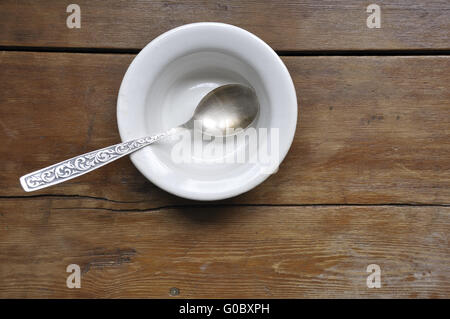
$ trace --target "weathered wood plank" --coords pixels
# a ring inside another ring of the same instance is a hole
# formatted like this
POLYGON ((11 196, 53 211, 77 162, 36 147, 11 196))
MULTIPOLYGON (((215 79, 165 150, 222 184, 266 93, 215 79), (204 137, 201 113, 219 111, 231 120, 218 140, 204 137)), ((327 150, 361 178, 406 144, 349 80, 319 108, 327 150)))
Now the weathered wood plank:
POLYGON ((432 0, 428 1, 414 0, 380 0, 376 2, 382 9, 382 24, 380 29, 369 29, 366 25, 367 13, 366 8, 370 2, 355 0, 313 0, 293 1, 259 0, 243 1, 239 0, 223 1, 132 1, 79 0, 75 2, 81 6, 81 29, 68 29, 66 25, 68 2, 53 0, 42 0, 38 2, 30 0, 2 0, 0 4, 0 46, 82 47, 109 48, 141 48, 158 35, 174 27, 193 22, 212 21, 229 23, 246 29, 256 34, 277 50, 359 50, 374 49, 378 50, 401 49, 449 49, 450 11, 450 3, 446 0, 432 0))
POLYGON ((22 200, 12 199, 0 201, 0 297, 160 297, 169 297, 169 288, 179 288, 181 298, 210 297, 269 298, 354 297, 433 298, 450 297, 450 250, 449 245, 450 223, 450 207, 399 207, 393 206, 371 207, 224 207, 193 209, 170 209, 148 212, 129 212, 117 213, 101 210, 71 208, 74 203, 57 207, 51 198, 22 200), (67 289, 66 284, 66 266, 73 263, 82 268, 81 289, 67 289), (374 263, 381 267, 381 288, 368 289, 366 285, 366 266, 374 263))
MULTIPOLYGON (((450 75, 450 58, 446 56, 435 57, 284 57, 295 83, 300 107, 297 132, 291 150, 277 173, 255 189, 241 196, 224 202, 228 204, 347 204, 419 203, 448 204, 450 197, 450 75)), ((5 138, 0 145, 0 153, 3 174, 0 180, 0 196, 32 196, 46 194, 76 196, 72 198, 53 197, 53 202, 74 201, 83 208, 130 209, 144 210, 167 205, 194 204, 163 192, 147 181, 134 167, 128 159, 123 159, 89 174, 54 187, 27 194, 21 189, 18 179, 23 174, 84 152, 119 142, 116 121, 116 98, 122 77, 133 56, 129 55, 4 52, 0 54, 0 130, 5 138)))

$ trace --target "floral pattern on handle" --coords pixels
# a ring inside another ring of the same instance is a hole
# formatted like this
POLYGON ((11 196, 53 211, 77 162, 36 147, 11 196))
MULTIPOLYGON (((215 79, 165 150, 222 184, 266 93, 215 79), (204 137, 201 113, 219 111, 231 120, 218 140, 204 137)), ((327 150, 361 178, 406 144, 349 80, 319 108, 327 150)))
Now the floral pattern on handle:
POLYGON ((31 191, 50 186, 81 175, 106 164, 145 146, 151 144, 167 135, 167 132, 152 136, 138 139, 114 145, 98 150, 94 151, 66 160, 48 167, 29 174, 21 178, 22 185, 27 191, 31 191))

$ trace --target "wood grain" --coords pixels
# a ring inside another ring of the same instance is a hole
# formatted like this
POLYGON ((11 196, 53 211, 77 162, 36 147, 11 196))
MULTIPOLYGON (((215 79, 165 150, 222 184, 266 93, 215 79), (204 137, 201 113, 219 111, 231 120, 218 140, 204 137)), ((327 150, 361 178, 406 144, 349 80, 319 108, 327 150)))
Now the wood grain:
POLYGON ((81 29, 68 29, 66 25, 67 16, 66 7, 70 2, 51 0, 42 0, 38 2, 31 0, 1 0, 0 5, 0 46, 66 47, 140 49, 158 35, 170 29, 187 23, 207 21, 225 22, 247 29, 260 37, 275 49, 284 51, 325 50, 368 50, 449 49, 450 11, 450 3, 446 0, 431 0, 427 1, 415 0, 383 0, 375 1, 382 9, 382 25, 380 29, 369 29, 366 25, 367 13, 366 8, 371 2, 355 0, 312 0, 292 1, 260 0, 244 1, 239 0, 225 1, 132 1, 79 0, 75 2, 81 6, 81 29))
MULTIPOLYGON (((299 118, 295 139, 288 155, 278 172, 254 190, 232 199, 219 202, 226 205, 249 204, 278 204, 285 205, 308 204, 381 204, 397 203, 450 204, 450 192, 450 57, 425 57, 288 57, 284 58, 294 80, 299 99, 299 118)), ((183 205, 201 205, 168 194, 147 181, 134 167, 128 159, 122 159, 94 172, 53 187, 29 194, 23 192, 18 180, 21 175, 82 153, 119 142, 115 113, 117 92, 124 73, 133 56, 127 55, 53 53, 2 52, 0 56, 0 130, 5 138, 0 145, 3 175, 0 181, 0 197, 50 196, 55 203, 75 203, 81 208, 101 208, 113 210, 145 210, 183 205)))
POLYGON ((68 204, 63 208, 48 198, 22 200, 10 199, 0 201, 0 298, 40 297, 83 298, 149 297, 168 298, 170 288, 175 287, 180 290, 179 298, 294 298, 331 297, 447 298, 450 294, 450 250, 449 246, 450 222, 450 207, 398 207, 392 206, 370 207, 209 207, 190 209, 182 208, 166 209, 148 212, 131 212, 113 213, 107 210, 79 209, 68 204), (66 266, 73 263, 82 268, 81 289, 67 289, 66 284, 66 266), (366 285, 366 266, 374 263, 381 267, 381 288, 368 289, 366 285))
POLYGON ((2 177, 0 181, 0 298, 57 298, 170 297, 169 289, 176 286, 180 291, 178 298, 307 298, 321 297, 448 298, 450 294, 450 160, 450 56, 392 57, 283 57, 294 80, 299 100, 299 118, 294 144, 278 172, 254 190, 232 199, 211 203, 189 201, 168 194, 148 182, 126 158, 94 172, 60 185, 33 193, 23 193, 17 180, 23 174, 77 154, 118 142, 115 111, 118 88, 133 55, 63 53, 0 52, 0 131, 4 138, 0 146, 2 177), (66 266, 79 263, 83 271, 81 289, 66 289, 66 266), (373 263, 380 265, 382 272, 382 288, 368 290, 366 266, 373 263))

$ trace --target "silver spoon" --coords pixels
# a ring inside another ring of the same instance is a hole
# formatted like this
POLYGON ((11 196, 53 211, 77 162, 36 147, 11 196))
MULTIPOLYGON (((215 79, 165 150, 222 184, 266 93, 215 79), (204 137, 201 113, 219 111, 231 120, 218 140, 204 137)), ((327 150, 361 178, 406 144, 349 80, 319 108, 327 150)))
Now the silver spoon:
MULTIPOLYGON (((238 84, 229 84, 217 88, 208 93, 199 103, 191 119, 177 128, 194 129, 194 120, 199 122, 202 133, 211 136, 226 136, 240 128, 245 129, 254 121, 258 114, 260 106, 255 91, 251 88, 238 84)), ((177 127, 166 132, 152 136, 137 139, 117 144, 81 155, 72 158, 25 175, 20 178, 20 182, 24 190, 28 192, 55 185, 87 173, 134 152, 176 132, 177 127)))

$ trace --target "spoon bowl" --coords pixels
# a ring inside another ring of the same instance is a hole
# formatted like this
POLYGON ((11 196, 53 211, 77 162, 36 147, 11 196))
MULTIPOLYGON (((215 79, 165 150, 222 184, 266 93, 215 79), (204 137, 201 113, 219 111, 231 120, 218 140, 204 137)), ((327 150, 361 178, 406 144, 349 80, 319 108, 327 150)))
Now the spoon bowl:
POLYGON ((256 119, 260 109, 260 105, 254 89, 240 84, 229 84, 218 87, 207 94, 200 102, 195 110, 193 117, 186 123, 182 126, 193 130, 195 121, 199 122, 202 133, 211 136, 230 136, 235 134, 238 129, 244 129, 251 125, 256 119))

